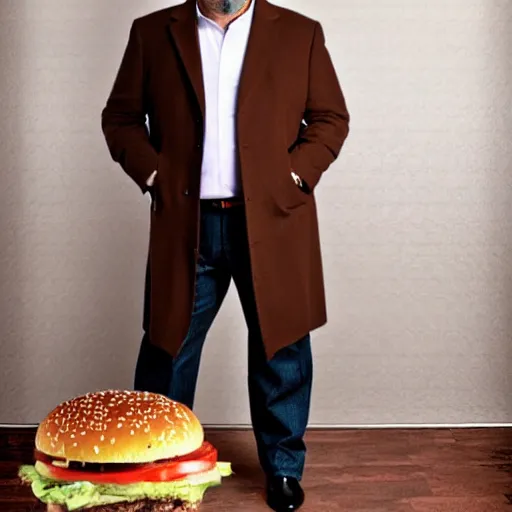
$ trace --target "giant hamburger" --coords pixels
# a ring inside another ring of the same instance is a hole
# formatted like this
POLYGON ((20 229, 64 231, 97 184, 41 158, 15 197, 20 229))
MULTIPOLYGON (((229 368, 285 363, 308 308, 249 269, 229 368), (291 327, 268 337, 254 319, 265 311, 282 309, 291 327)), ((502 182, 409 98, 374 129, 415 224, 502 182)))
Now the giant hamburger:
POLYGON ((192 411, 184 405, 157 394, 143 392, 110 390, 83 395, 65 402, 58 406, 42 421, 37 430, 35 442, 35 464, 22 466, 18 474, 24 482, 29 483, 35 496, 47 505, 47 511, 63 512, 79 510, 90 512, 155 512, 188 511, 197 509, 207 488, 221 484, 221 476, 228 476, 231 472, 229 463, 218 463, 216 449, 205 440, 202 425, 192 411))

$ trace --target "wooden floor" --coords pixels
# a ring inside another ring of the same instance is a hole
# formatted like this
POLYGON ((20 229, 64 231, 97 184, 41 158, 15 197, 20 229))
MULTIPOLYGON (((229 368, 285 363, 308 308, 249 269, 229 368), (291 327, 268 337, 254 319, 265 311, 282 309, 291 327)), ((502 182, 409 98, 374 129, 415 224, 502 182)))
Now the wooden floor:
MULTIPOLYGON (((303 481, 307 496, 303 511, 391 512, 512 512, 512 429, 440 429, 436 430, 371 430, 309 431, 307 438, 309 448, 306 473, 303 481)), ((222 487, 209 490, 201 511, 223 511, 266 512, 262 491, 264 480, 258 465, 252 434, 246 431, 207 431, 207 437, 219 450, 221 460, 231 460, 236 475, 226 480, 222 487)), ((0 511, 16 512, 41 510, 31 498, 30 490, 19 486, 16 476, 18 464, 31 462, 34 432, 0 430, 0 511)))

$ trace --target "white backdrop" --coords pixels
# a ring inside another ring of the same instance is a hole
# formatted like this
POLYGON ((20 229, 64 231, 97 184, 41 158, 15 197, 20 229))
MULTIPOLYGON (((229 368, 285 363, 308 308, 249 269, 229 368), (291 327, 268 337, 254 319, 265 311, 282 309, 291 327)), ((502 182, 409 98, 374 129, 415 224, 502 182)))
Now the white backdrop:
MULTIPOLYGON (((316 372, 311 423, 323 425, 512 422, 512 145, 512 61, 510 57, 512 4, 509 0, 288 0, 279 3, 321 20, 352 116, 352 130, 341 157, 322 179, 318 194, 330 323, 313 335, 316 372)), ((76 394, 105 387, 130 387, 141 333, 142 295, 148 231, 148 206, 136 188, 110 160, 100 129, 100 113, 110 89, 134 17, 168 5, 162 0, 2 0, 0 7, 0 162, 2 191, 0 211, 0 423, 36 423, 57 403, 76 394)), ((249 422, 246 383, 246 331, 233 288, 208 339, 201 370, 196 412, 207 424, 245 424, 249 422)))

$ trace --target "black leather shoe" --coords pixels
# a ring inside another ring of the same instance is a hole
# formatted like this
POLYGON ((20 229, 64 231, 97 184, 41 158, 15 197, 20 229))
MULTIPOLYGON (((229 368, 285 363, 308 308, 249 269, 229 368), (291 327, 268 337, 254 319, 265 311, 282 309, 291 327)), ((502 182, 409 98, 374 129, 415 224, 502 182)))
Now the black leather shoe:
POLYGON ((272 477, 267 480, 267 503, 270 508, 277 512, 293 511, 299 509, 304 501, 304 492, 300 484, 296 478, 286 477, 278 476, 280 477, 272 477))

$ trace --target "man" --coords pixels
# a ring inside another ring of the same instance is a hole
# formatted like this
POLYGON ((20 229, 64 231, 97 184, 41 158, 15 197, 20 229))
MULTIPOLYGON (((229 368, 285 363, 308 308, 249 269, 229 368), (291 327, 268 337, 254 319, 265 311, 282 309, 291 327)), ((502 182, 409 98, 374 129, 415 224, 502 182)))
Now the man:
POLYGON ((136 389, 159 392, 192 407, 203 343, 233 278, 238 291, 249 333, 249 383, 251 415, 260 463, 267 476, 267 502, 275 511, 299 509, 305 496, 300 484, 305 462, 304 436, 309 414, 312 379, 310 332, 326 322, 323 277, 314 191, 322 175, 338 155, 348 134, 349 114, 318 22, 261 0, 192 0, 134 20, 123 59, 102 116, 102 126, 111 155, 151 200, 150 242, 145 295, 144 336, 137 364, 135 382, 136 389))

